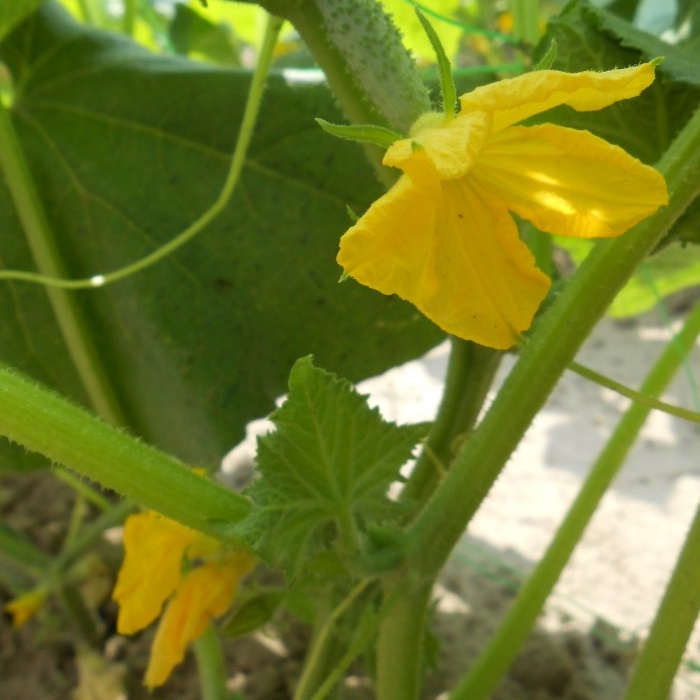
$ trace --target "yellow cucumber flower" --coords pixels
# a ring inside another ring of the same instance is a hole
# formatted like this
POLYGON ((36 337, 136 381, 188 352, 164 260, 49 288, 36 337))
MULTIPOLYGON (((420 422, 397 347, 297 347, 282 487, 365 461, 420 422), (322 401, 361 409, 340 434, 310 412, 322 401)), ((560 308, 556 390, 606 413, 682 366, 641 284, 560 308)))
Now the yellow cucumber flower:
POLYGON ((343 235, 337 260, 348 276, 385 294, 395 294, 409 301, 447 333, 497 349, 506 349, 519 342, 551 285, 549 278, 536 267, 533 255, 520 238, 511 211, 547 233, 583 238, 616 237, 669 201, 665 181, 657 171, 589 132, 552 125, 521 126, 517 123, 563 103, 580 111, 595 110, 637 95, 654 81, 653 62, 629 68, 602 72, 567 73, 550 70, 537 71, 478 88, 460 97, 461 108, 458 116, 428 113, 414 123, 409 137, 392 143, 384 157, 383 164, 403 170, 401 178, 343 235))
POLYGON ((48 590, 44 588, 37 588, 12 600, 3 607, 12 617, 12 623, 15 628, 19 627, 25 624, 28 620, 32 618, 43 604, 48 594, 48 590))
POLYGON ((211 620, 224 614, 233 602, 240 579, 253 568, 256 559, 245 551, 226 551, 220 542, 153 512, 148 511, 128 516, 124 528, 124 543, 125 555, 112 596, 119 605, 117 628, 120 634, 131 634, 145 628, 159 616, 165 604, 165 610, 154 639, 145 681, 149 689, 163 684, 175 666, 182 661, 187 646, 202 634, 211 620))

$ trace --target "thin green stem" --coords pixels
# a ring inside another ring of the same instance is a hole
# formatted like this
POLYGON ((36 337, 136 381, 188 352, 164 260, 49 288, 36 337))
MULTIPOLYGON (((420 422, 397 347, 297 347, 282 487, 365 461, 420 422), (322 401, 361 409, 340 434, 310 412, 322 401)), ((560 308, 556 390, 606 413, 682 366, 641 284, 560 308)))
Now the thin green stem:
POLYGON ((544 403, 561 375, 614 297, 641 263, 700 192, 700 111, 698 111, 674 141, 657 167, 667 180, 670 196, 668 205, 621 237, 599 243, 535 328, 532 336, 484 419, 459 454, 447 476, 408 531, 408 561, 425 576, 432 577, 438 572, 533 419, 544 403))
POLYGON ((661 401, 645 393, 636 391, 573 360, 567 368, 579 375, 630 399, 636 403, 649 409, 654 409, 696 423, 700 423, 700 413, 696 412, 661 401))
MULTIPOLYGON (((42 274, 52 276, 63 276, 65 271, 53 233, 7 109, 0 99, 0 162, 10 192, 36 265, 42 274)), ((71 358, 92 405, 102 417, 115 424, 124 424, 125 420, 117 398, 108 379, 108 372, 101 362, 82 312, 74 296, 60 290, 48 289, 47 295, 71 358)))
POLYGON ((113 504, 95 489, 74 474, 64 469, 58 468, 53 471, 53 475, 83 497, 86 501, 91 503, 102 511, 109 510, 113 504))
MULTIPOLYGON (((596 461, 547 550, 528 579, 521 588, 512 606, 497 632, 463 680, 459 682, 450 696, 451 700, 481 700, 489 696, 516 655, 536 621, 541 610, 596 510, 603 496, 622 466, 630 450, 634 445, 651 409, 648 405, 635 403, 625 413, 596 461)), ((673 342, 669 343, 642 384, 641 391, 645 396, 658 396, 663 392, 682 364, 679 347, 686 353, 691 351, 700 331, 700 305, 697 305, 688 317, 682 329, 673 342)))
POLYGON ((209 624, 204 633, 193 643, 197 664, 202 700, 227 700, 228 694, 226 686, 227 676, 221 641, 217 632, 213 625, 209 624))
POLYGON ((635 666, 624 700, 666 700, 670 695, 671 686, 700 609, 700 507, 696 512, 683 547, 657 613, 649 635, 635 666))
POLYGON ((249 502, 244 497, 229 491, 209 480, 198 476, 181 462, 141 442, 54 393, 38 386, 14 371, 0 365, 0 434, 32 451, 42 454, 52 461, 65 466, 147 507, 158 511, 193 528, 222 539, 228 539, 230 526, 245 516, 249 509, 249 502))
POLYGON ((539 41, 539 4, 538 0, 511 0, 511 9, 513 17, 514 31, 516 39, 527 43, 533 46, 539 41))
POLYGON ((326 619, 319 631, 308 653, 308 657, 304 664, 304 668, 294 695, 294 700, 308 700, 316 695, 319 684, 326 674, 329 647, 332 643, 337 623, 355 601, 366 589, 371 582, 370 578, 366 579, 356 585, 326 619))
POLYGON ((138 273, 160 261, 187 243, 204 230, 225 210, 239 179, 254 130, 269 70, 273 59, 274 49, 283 22, 279 17, 269 16, 258 61, 252 78, 245 109, 227 176, 217 199, 205 212, 182 232, 154 251, 135 262, 111 272, 80 279, 68 279, 60 268, 48 268, 38 265, 41 274, 11 270, 0 270, 0 280, 12 280, 39 284, 52 289, 68 290, 91 289, 102 287, 138 273))
POLYGON ((134 505, 126 501, 118 503, 83 528, 69 544, 61 551, 59 555, 51 560, 47 580, 60 584, 65 574, 80 558, 86 552, 93 548, 96 542, 100 540, 107 529, 123 523, 124 519, 133 509, 134 505))
POLYGON ((16 532, 5 525, 0 525, 0 561, 34 580, 38 580, 44 575, 51 563, 50 558, 22 535, 16 532))

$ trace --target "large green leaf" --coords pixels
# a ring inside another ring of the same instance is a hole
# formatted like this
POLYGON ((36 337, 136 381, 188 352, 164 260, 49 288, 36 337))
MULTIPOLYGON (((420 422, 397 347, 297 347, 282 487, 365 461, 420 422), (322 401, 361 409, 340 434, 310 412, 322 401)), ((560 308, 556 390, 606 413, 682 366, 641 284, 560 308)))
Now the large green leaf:
POLYGON ((0 40, 4 37, 20 22, 26 17, 32 13, 43 0, 6 0, 0 3, 0 40))
MULTIPOLYGON (((153 268, 104 289, 77 293, 95 342, 134 431, 186 460, 212 464, 241 436, 245 422, 268 412, 284 389, 290 367, 298 357, 312 352, 323 365, 356 381, 416 356, 440 340, 443 335, 407 304, 369 291, 351 281, 338 285, 337 240, 349 223, 346 205, 361 213, 380 191, 359 147, 325 135, 312 118, 341 119, 325 86, 279 74, 272 76, 240 185, 225 213, 193 242, 153 268)), ((223 181, 249 83, 249 74, 210 68, 181 59, 154 56, 124 38, 79 27, 50 2, 16 30, 0 48, 17 90, 12 115, 67 267, 76 278, 114 269, 145 255, 183 229, 214 201, 223 181)), ((0 357, 73 398, 85 399, 41 287, 0 283, 0 357)), ((7 190, 0 184, 1 266, 28 270, 32 263, 7 190)))

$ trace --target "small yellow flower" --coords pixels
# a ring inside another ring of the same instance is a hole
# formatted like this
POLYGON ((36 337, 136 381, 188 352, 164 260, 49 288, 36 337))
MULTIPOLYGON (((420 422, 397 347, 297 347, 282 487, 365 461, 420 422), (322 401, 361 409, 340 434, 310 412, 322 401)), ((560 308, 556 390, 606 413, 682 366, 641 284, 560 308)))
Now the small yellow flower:
POLYGON ((394 142, 385 153, 384 164, 402 169, 403 175, 341 239, 338 261, 347 275, 385 294, 395 294, 409 301, 444 330, 456 336, 495 348, 507 349, 519 341, 521 332, 528 328, 550 285, 550 279, 536 267, 532 254, 520 238, 510 211, 552 234, 584 238, 618 236, 668 201, 666 183, 657 171, 589 132, 552 125, 521 126, 517 123, 563 103, 580 111, 600 109, 617 101, 636 96, 654 80, 654 65, 649 63, 631 68, 601 72, 565 73, 546 69, 481 87, 460 97, 461 111, 453 118, 440 114, 426 114, 413 125, 410 137, 394 142))
POLYGON ((12 622, 14 627, 20 627, 33 617, 44 602, 46 598, 48 591, 42 588, 38 588, 23 595, 11 601, 4 606, 6 611, 12 616, 12 622))
POLYGON ((203 633, 211 620, 224 614, 232 604, 240 579, 254 567, 255 559, 251 554, 241 551, 224 551, 222 543, 150 511, 129 516, 125 522, 124 533, 125 556, 112 596, 120 605, 117 627, 120 634, 131 634, 146 627, 160 615, 163 606, 168 602, 153 642, 145 684, 150 688, 163 684, 175 666, 183 660, 186 647, 203 633))

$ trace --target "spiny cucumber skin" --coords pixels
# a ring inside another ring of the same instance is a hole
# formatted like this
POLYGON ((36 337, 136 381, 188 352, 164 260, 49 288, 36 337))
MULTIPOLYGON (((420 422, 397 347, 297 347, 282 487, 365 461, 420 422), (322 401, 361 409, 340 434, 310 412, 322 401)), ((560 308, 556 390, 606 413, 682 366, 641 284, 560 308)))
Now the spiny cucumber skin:
POLYGON ((414 62, 402 43, 400 34, 393 23, 375 0, 316 0, 324 20, 329 40, 342 54, 346 62, 350 79, 360 82, 366 100, 377 110, 391 127, 406 132, 421 113, 430 110, 427 90, 417 74, 414 62))
POLYGON ((269 11, 289 19, 298 29, 327 75, 341 106, 352 121, 371 122, 405 133, 421 114, 430 110, 428 92, 416 70, 413 59, 402 43, 400 33, 376 0, 261 0, 261 4, 269 11), (353 101, 362 103, 359 108, 353 101))

